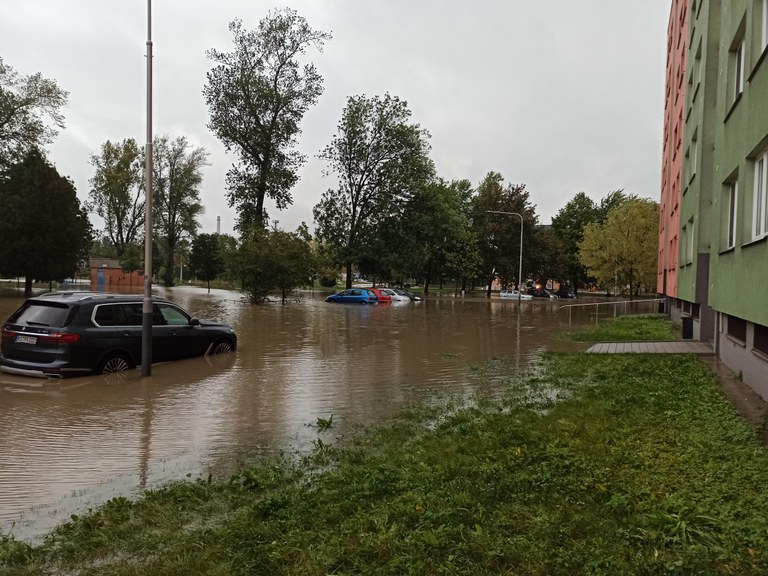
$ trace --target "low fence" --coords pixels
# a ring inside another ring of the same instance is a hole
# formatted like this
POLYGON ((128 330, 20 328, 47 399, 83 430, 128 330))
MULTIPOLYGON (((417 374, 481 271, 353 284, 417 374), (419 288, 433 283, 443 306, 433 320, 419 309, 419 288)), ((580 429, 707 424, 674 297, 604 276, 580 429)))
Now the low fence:
POLYGON ((586 308, 589 314, 594 314, 595 324, 598 324, 601 312, 604 317, 617 317, 621 315, 636 314, 646 314, 659 312, 660 304, 666 301, 662 298, 655 299, 629 300, 620 301, 600 302, 560 305, 560 310, 568 309, 570 326, 572 319, 573 309, 586 308), (591 311, 590 308, 594 308, 594 312, 591 311))

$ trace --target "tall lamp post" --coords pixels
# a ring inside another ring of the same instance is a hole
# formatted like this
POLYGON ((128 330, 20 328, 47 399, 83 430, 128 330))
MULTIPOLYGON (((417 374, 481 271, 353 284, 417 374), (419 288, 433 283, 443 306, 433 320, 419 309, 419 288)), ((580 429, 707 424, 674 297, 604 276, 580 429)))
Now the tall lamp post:
POLYGON ((142 312, 142 377, 151 376, 152 348, 152 319, 153 307, 151 287, 152 269, 152 202, 153 180, 152 127, 152 51, 151 28, 151 0, 147 0, 147 40, 146 44, 147 52, 147 103, 146 133, 147 137, 146 147, 145 182, 145 218, 144 293, 142 312))
POLYGON ((520 217, 520 239, 519 260, 519 264, 518 283, 517 287, 518 291, 518 301, 521 301, 522 268, 522 261, 523 239, 523 217, 521 214, 514 212, 500 211, 486 210, 487 213, 508 215, 520 217))

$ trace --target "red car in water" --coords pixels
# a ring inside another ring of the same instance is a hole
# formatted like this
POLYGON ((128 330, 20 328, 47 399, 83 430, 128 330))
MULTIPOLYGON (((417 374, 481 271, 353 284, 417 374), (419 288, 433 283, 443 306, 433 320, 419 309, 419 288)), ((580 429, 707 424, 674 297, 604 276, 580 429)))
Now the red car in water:
POLYGON ((392 302, 392 296, 385 291, 378 288, 370 288, 369 290, 374 292, 376 294, 379 303, 383 304, 392 302))

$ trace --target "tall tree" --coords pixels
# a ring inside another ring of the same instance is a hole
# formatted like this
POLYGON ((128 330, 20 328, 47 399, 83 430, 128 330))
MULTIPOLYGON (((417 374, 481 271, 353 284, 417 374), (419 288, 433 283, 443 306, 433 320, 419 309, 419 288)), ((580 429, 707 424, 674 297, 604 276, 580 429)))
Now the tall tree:
POLYGON ((557 214, 552 220, 552 227, 564 249, 566 271, 567 279, 573 287, 575 294, 587 280, 587 273, 586 269, 579 259, 578 246, 583 239, 585 225, 601 221, 601 215, 598 207, 592 199, 583 192, 578 192, 557 214))
POLYGON ((92 238, 92 231, 86 210, 80 205, 73 182, 59 174, 38 149, 32 147, 19 162, 11 165, 7 171, 7 177, 0 179, 0 204, 3 208, 3 216, 0 220, 0 272, 9 276, 23 276, 25 280, 25 295, 30 297, 33 280, 48 281, 65 278, 74 274, 87 254, 92 238))
POLYGON ((523 282, 532 270, 532 253, 529 246, 533 238, 532 232, 538 221, 535 211, 535 206, 530 203, 530 196, 524 185, 504 184, 504 176, 495 172, 489 172, 477 188, 477 193, 473 200, 473 224, 479 239, 479 245, 488 297, 490 293, 492 280, 497 276, 503 285, 517 284, 521 263, 520 226, 523 226, 522 266, 523 282), (509 212, 519 214, 522 218, 512 215, 487 213, 489 211, 509 212))
POLYGON ((315 104, 323 90, 322 79, 312 63, 301 64, 300 60, 312 44, 320 51, 330 34, 312 29, 304 18, 291 9, 270 12, 255 31, 245 31, 240 20, 235 20, 228 26, 234 37, 235 50, 231 53, 210 49, 206 55, 217 64, 207 74, 207 82, 203 91, 210 115, 209 127, 223 143, 227 151, 235 151, 239 161, 227 174, 227 201, 238 210, 237 226, 241 232, 265 225, 264 202, 266 196, 275 201, 278 209, 282 209, 292 202, 290 190, 298 179, 297 171, 306 158, 294 149, 300 132, 299 124, 308 108, 315 104))
POLYGON ((425 295, 429 293, 429 286, 437 276, 445 271, 446 257, 453 251, 466 249, 464 233, 469 226, 470 216, 468 208, 472 185, 467 181, 456 181, 449 183, 438 180, 416 189, 406 203, 402 216, 397 219, 399 226, 400 236, 390 243, 390 251, 395 257, 397 262, 406 264, 413 275, 423 282, 425 295))
POLYGON ((204 210, 200 200, 200 186, 202 182, 202 167, 208 164, 208 152, 203 148, 192 148, 186 137, 181 136, 172 141, 165 135, 155 139, 153 147, 154 176, 153 219, 160 243, 165 251, 165 265, 164 284, 171 287, 174 283, 174 256, 179 242, 194 235, 198 227, 197 218, 204 210))
POLYGON ((207 289, 210 294, 210 282, 218 277, 224 270, 224 260, 221 246, 218 234, 199 234, 193 239, 189 262, 189 267, 198 279, 207 282, 207 289))
POLYGON ((322 242, 333 249, 338 263, 345 265, 347 276, 347 286, 351 288, 353 264, 364 260, 367 246, 375 241, 375 231, 386 219, 400 213, 401 208, 414 190, 434 178, 434 167, 429 155, 428 132, 410 121, 411 114, 406 102, 388 94, 383 97, 358 96, 349 98, 331 143, 318 156, 328 162, 338 178, 338 187, 325 192, 313 211, 318 226, 317 233, 322 242))
POLYGON ((95 174, 89 181, 91 188, 89 193, 90 207, 104 222, 104 233, 114 247, 118 258, 122 257, 127 246, 138 241, 142 233, 145 217, 142 171, 143 167, 143 154, 134 139, 127 139, 119 143, 105 142, 101 147, 100 154, 91 156, 90 162, 95 168, 95 174))
POLYGON ((657 268, 658 228, 658 204, 652 200, 633 197, 619 204, 608 212, 607 218, 603 224, 594 223, 586 225, 583 240, 579 245, 580 251, 580 258, 590 274, 594 275, 604 286, 610 286, 615 284, 619 287, 630 286, 630 295, 638 294, 641 285, 655 286, 657 268))
POLYGON ((68 93, 60 88, 54 80, 45 78, 39 73, 28 76, 21 76, 0 57, 0 172, 14 162, 20 160, 27 151, 34 147, 41 148, 52 140, 57 133, 56 128, 64 128, 64 117, 61 112, 61 108, 67 105, 68 93))

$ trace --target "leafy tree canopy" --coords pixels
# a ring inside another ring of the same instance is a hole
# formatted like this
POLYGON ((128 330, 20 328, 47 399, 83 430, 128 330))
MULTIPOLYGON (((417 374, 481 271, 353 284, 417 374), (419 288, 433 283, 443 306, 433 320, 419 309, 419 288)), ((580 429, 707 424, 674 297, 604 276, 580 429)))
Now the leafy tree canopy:
POLYGON ((581 261, 591 275, 595 277, 606 287, 615 285, 619 288, 630 286, 630 294, 637 294, 642 285, 655 286, 657 268, 658 220, 659 206, 655 201, 634 197, 630 197, 609 211, 605 222, 588 224, 585 228, 584 237, 579 245, 581 261))
POLYGON ((410 121, 411 114, 406 102, 388 94, 383 97, 354 96, 349 98, 333 140, 320 154, 320 158, 326 160, 338 178, 338 187, 325 192, 320 202, 314 208, 318 236, 325 245, 332 248, 338 262, 347 266, 347 285, 351 286, 353 263, 358 263, 366 257, 366 250, 375 240, 375 230, 389 218, 399 216, 405 203, 416 189, 434 178, 434 167, 429 155, 428 132, 410 121))
POLYGON ((529 248, 532 238, 532 231, 538 220, 535 211, 535 205, 530 204, 530 194, 523 185, 504 184, 504 176, 495 172, 489 172, 477 188, 477 193, 473 200, 473 215, 474 229, 478 235, 482 268, 487 281, 488 293, 494 276, 498 276, 503 285, 517 284, 520 265, 520 226, 523 225, 522 270, 523 282, 533 267, 529 248), (487 211, 509 212, 519 214, 523 218, 509 214, 494 214, 487 211))
POLYGON ((586 225, 594 223, 601 224, 605 222, 610 211, 630 199, 637 198, 633 195, 628 196, 621 188, 609 193, 597 204, 584 192, 577 193, 558 213, 552 220, 552 227, 563 247, 563 278, 569 281, 575 290, 590 280, 588 273, 579 256, 579 245, 584 237, 584 232, 586 225))
POLYGON ((210 284, 211 280, 215 280, 224 270, 225 266, 222 246, 218 234, 200 234, 193 239, 190 255, 189 266, 195 276, 201 280, 207 282, 208 291, 210 292, 210 284))
POLYGON ((198 227, 197 217, 205 211, 200 201, 200 188, 203 179, 202 172, 203 166, 208 165, 208 152, 203 148, 193 148, 185 136, 181 136, 173 140, 166 135, 156 138, 153 147, 154 181, 153 206, 153 226, 157 233, 157 238, 163 248, 165 257, 165 269, 164 282, 167 287, 174 284, 174 256, 180 243, 194 235, 198 227))
POLYGON ((28 76, 21 76, 0 57, 0 171, 9 166, 12 162, 20 160, 26 152, 35 147, 42 148, 45 144, 50 143, 57 132, 56 128, 64 128, 64 117, 60 109, 67 105, 68 93, 60 88, 54 80, 45 78, 39 73, 28 76))
POLYGON ((7 173, 7 178, 0 180, 0 204, 3 208, 3 216, 0 220, 0 270, 5 276, 25 276, 25 295, 31 295, 32 280, 49 281, 73 276, 86 256, 92 240, 92 232, 87 213, 80 204, 73 183, 59 174, 38 149, 32 147, 19 162, 11 165, 7 173))
POLYGON ((289 291, 298 286, 305 286, 311 284, 315 268, 311 247, 301 231, 292 233, 279 230, 263 229, 252 234, 243 241, 234 257, 236 270, 242 282, 244 291, 252 303, 263 303, 272 291, 279 291, 284 302, 289 291))
POLYGON ((90 162, 95 168, 95 174, 89 181, 91 188, 89 195, 89 208, 104 221, 104 235, 114 247, 119 259, 128 245, 136 243, 140 240, 145 219, 145 208, 142 173, 144 164, 142 151, 133 139, 126 139, 119 143, 105 142, 101 147, 100 154, 91 156, 90 162))
POLYGON ((217 64, 207 73, 207 82, 203 91, 210 115, 209 127, 229 151, 236 152, 239 161, 227 174, 227 199, 238 211, 238 227, 242 233, 253 227, 263 227, 265 223, 264 206, 265 197, 272 198, 280 210, 292 202, 290 190, 298 179, 297 171, 306 159, 295 148, 300 131, 299 124, 306 111, 316 103, 323 90, 322 79, 312 63, 301 63, 302 58, 311 45, 321 51, 325 41, 331 39, 331 34, 312 29, 304 18, 291 9, 271 11, 255 31, 244 30, 241 20, 235 20, 228 26, 234 37, 235 49, 231 53, 210 49, 206 56, 217 64))

